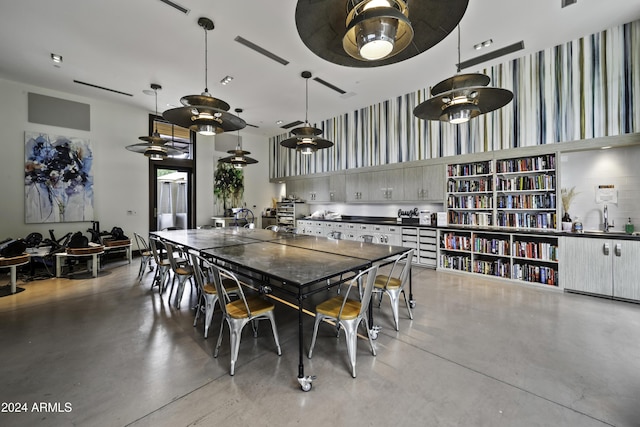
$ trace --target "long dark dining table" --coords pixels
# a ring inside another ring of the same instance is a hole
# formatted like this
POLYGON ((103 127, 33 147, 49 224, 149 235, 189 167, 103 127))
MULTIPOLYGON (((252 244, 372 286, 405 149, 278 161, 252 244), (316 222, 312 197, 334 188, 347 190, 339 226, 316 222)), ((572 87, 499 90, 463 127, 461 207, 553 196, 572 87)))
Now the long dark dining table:
MULTIPOLYGON (((309 377, 304 376, 304 352, 303 301, 311 295, 327 289, 329 279, 364 270, 373 264, 404 253, 407 249, 402 247, 344 240, 334 240, 323 237, 288 233, 280 233, 269 230, 237 228, 220 228, 201 230, 178 230, 154 232, 158 237, 199 252, 205 257, 232 267, 235 271, 259 284, 264 291, 269 292, 274 288, 298 299, 299 335, 299 356, 298 379, 304 391, 309 377)), ((342 280, 331 282, 332 285, 340 284, 342 280)))

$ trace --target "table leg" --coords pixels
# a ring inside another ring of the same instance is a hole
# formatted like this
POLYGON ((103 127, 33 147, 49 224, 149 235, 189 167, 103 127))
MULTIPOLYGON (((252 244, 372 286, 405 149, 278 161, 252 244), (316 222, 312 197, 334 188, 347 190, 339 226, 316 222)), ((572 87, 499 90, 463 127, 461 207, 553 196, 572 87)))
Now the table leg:
POLYGON ((61 277, 62 267, 62 258, 61 254, 56 254, 55 258, 56 260, 56 277, 59 278, 61 277))
POLYGON ((304 351, 303 346, 304 345, 303 340, 303 311, 302 302, 303 302, 300 296, 298 300, 299 308, 299 350, 299 355, 298 378, 304 378, 304 366, 303 355, 304 351))
POLYGON ((412 272, 410 269, 409 274, 409 305, 411 309, 415 308, 416 304, 416 303, 413 297, 412 288, 412 272))
POLYGON ((17 282, 16 273, 16 267, 18 267, 14 265, 10 267, 10 279, 11 289, 11 293, 14 294, 16 293, 16 280, 17 282))
POLYGON ((302 390, 306 392, 311 390, 312 386, 312 381, 316 379, 316 377, 311 375, 307 376, 304 375, 304 364, 303 360, 304 354, 303 325, 303 299, 301 294, 298 298, 299 310, 299 365, 298 370, 299 370, 297 379, 300 385, 302 390))
POLYGON ((98 254, 92 254, 92 275, 94 278, 98 276, 98 254))

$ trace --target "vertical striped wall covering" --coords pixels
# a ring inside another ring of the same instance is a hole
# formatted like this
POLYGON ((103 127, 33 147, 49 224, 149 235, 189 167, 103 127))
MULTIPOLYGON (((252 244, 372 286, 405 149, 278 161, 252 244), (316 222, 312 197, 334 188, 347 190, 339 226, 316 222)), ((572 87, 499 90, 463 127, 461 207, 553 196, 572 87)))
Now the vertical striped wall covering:
POLYGON ((483 70, 491 79, 490 85, 511 90, 515 99, 503 108, 476 118, 462 125, 420 120, 413 116, 413 109, 429 97, 429 89, 423 89, 315 124, 324 131, 324 137, 334 142, 334 147, 306 156, 278 145, 288 134, 270 138, 270 178, 301 175, 456 155, 563 142, 640 132, 640 21, 636 21, 483 70))

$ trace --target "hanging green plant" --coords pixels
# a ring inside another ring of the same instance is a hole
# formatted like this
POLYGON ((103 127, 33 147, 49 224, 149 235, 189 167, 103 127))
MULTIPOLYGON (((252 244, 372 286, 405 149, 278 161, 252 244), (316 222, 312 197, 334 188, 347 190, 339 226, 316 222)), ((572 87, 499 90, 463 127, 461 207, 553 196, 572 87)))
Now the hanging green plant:
POLYGON ((244 178, 242 169, 234 168, 231 164, 225 163, 218 163, 217 167, 214 174, 214 194, 218 200, 222 202, 225 216, 231 216, 230 211, 231 207, 240 205, 243 196, 244 188, 244 178))

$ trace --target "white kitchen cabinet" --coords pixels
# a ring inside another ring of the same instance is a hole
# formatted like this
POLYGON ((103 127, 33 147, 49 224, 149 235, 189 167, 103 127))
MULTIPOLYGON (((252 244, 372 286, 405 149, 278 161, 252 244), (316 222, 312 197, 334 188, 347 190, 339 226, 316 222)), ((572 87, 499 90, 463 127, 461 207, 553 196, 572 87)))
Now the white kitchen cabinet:
POLYGON ((562 279, 565 289, 624 299, 640 300, 640 284, 638 278, 640 274, 640 263, 637 262, 640 257, 640 241, 623 240, 607 238, 565 237, 562 247, 562 279))
POLYGON ((440 164, 430 165, 405 168, 403 172, 404 192, 404 199, 408 201, 429 201, 443 203, 445 191, 444 176, 444 165, 440 164))
POLYGON ((370 188, 369 201, 379 202, 398 201, 404 201, 404 195, 403 169, 391 169, 389 170, 377 171, 372 173, 370 184, 370 188))
POLYGON ((345 182, 346 192, 346 202, 367 202, 370 198, 370 191, 373 172, 361 172, 357 173, 347 174, 345 182))
POLYGON ((379 242, 385 244, 396 246, 402 246, 402 242, 401 227, 397 226, 377 225, 376 224, 370 226, 373 232, 372 234, 377 237, 379 242))

